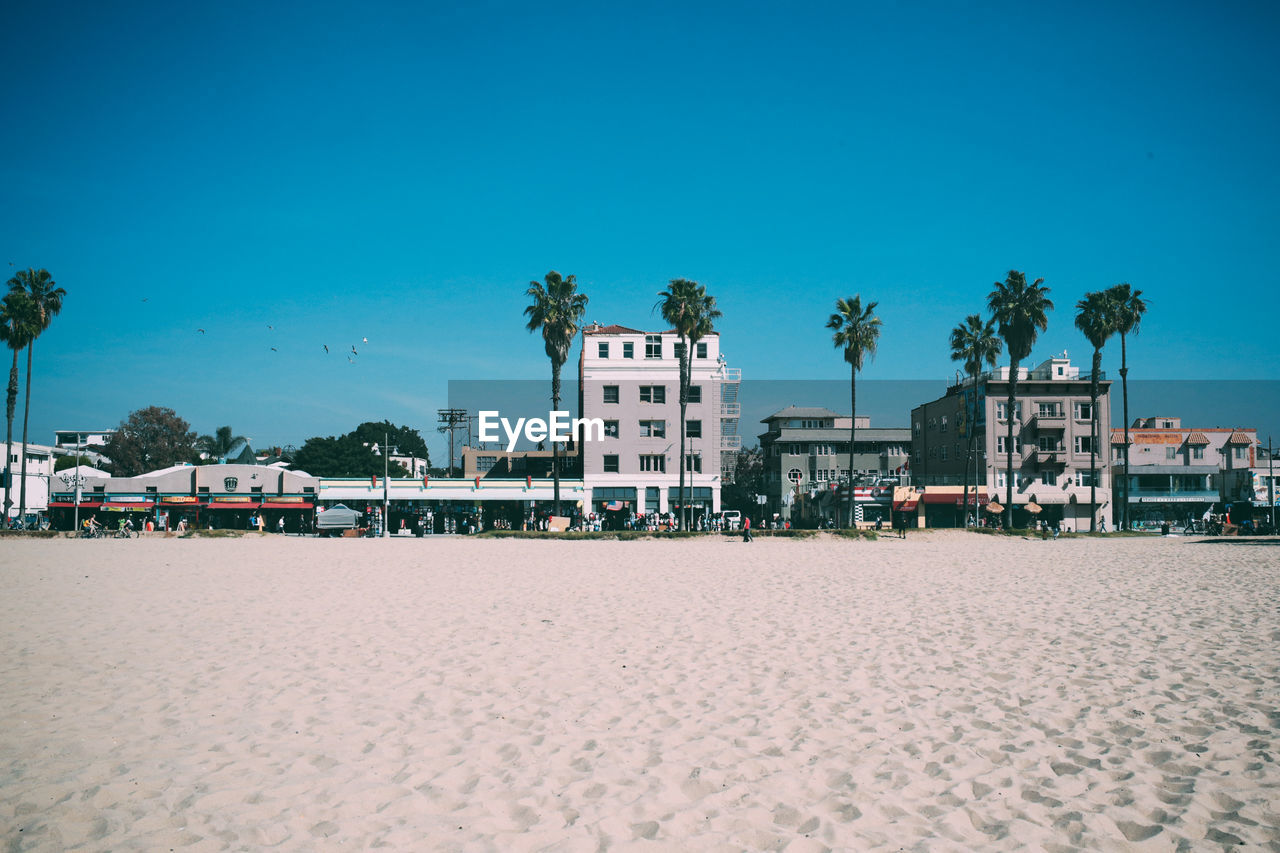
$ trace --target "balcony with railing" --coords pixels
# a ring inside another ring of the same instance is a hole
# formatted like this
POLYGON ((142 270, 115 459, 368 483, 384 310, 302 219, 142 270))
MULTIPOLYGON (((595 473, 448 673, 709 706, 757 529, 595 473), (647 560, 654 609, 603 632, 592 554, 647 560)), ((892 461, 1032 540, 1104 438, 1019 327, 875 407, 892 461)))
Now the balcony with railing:
POLYGON ((1031 418, 1031 424, 1035 429, 1043 431, 1060 431, 1065 430, 1067 423, 1067 418, 1064 410, 1039 411, 1031 418))

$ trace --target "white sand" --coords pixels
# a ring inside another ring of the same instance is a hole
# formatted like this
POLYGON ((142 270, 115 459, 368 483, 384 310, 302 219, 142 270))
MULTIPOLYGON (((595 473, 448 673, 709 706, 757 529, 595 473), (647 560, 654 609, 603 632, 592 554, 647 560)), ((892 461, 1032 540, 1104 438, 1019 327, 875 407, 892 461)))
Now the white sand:
POLYGON ((304 850, 886 849, 1204 850, 1235 842, 1280 850, 1280 547, 1167 540, 1024 541, 939 532, 905 541, 636 542, 192 540, 0 542, 0 842, 15 850, 304 850))

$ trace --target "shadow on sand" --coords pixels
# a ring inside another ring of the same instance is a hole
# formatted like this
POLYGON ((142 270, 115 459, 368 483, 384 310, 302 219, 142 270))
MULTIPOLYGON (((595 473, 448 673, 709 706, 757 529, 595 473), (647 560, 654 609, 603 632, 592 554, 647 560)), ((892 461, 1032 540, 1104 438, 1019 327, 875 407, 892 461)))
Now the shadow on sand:
POLYGON ((1193 544, 1210 545, 1237 546, 1280 546, 1280 537, 1244 537, 1210 538, 1199 540, 1193 544))

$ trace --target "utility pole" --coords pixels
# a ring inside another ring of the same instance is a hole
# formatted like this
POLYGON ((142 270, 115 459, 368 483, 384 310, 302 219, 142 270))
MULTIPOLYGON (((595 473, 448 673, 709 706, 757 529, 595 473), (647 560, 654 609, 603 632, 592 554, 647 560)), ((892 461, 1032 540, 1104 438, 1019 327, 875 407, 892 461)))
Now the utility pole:
POLYGON ((388 434, 384 432, 384 446, 383 450, 384 466, 384 470, 383 487, 384 491, 383 500, 383 515, 382 538, 389 538, 389 485, 388 481, 389 467, 389 438, 388 434))
MULTIPOLYGON (((79 535, 79 498, 81 498, 81 492, 79 492, 79 484, 81 484, 81 473, 79 473, 79 448, 81 448, 81 441, 79 441, 79 432, 76 435, 76 520, 72 529, 72 535, 79 535)), ((50 487, 54 484, 54 480, 51 474, 49 480, 50 487)), ((1269 438, 1268 440, 1267 447, 1271 446, 1269 438)))
POLYGON ((446 471, 446 476, 452 476, 455 434, 457 430, 466 428, 469 433, 469 420, 467 410, 458 408, 438 409, 438 433, 447 433, 449 437, 449 456, 446 471))

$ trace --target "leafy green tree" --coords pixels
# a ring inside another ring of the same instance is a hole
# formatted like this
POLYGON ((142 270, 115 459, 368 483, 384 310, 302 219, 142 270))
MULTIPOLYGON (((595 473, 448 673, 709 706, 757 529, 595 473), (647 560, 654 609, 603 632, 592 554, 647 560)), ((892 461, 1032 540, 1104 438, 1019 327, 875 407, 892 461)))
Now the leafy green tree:
POLYGON ((737 451, 732 480, 722 486, 722 509, 736 509, 747 515, 757 516, 761 508, 757 501, 757 495, 765 494, 767 489, 763 453, 759 447, 742 448, 737 451))
POLYGON ((79 466, 93 466, 93 462, 90 457, 81 455, 81 456, 72 455, 58 457, 54 465, 54 472, 56 472, 79 466))
POLYGON ((1085 298, 1077 302, 1076 328, 1082 332, 1093 348, 1092 367, 1090 386, 1091 410, 1091 473, 1090 504, 1091 508, 1090 531, 1096 530, 1097 500, 1096 492, 1098 475, 1097 458, 1097 445, 1099 437, 1099 418, 1098 403, 1102 356, 1102 350, 1108 338, 1116 332, 1116 304, 1106 291, 1094 291, 1086 294, 1085 298))
POLYGON ((1142 316, 1147 312, 1147 303, 1142 297, 1142 291, 1131 287, 1130 283, 1120 283, 1108 289, 1107 293, 1115 307, 1115 331, 1120 335, 1122 356, 1120 372, 1123 392, 1124 465, 1123 500, 1121 504, 1122 518, 1122 527, 1127 530, 1130 525, 1128 498, 1130 439, 1129 432, 1130 427, 1127 390, 1127 358, 1126 335, 1138 333, 1142 316))
POLYGON ((216 429, 214 435, 201 435, 196 442, 196 449, 210 461, 215 461, 219 458, 226 455, 237 442, 244 440, 243 436, 236 435, 230 426, 221 426, 216 429))
MULTIPOLYGON (((532 300, 523 312, 529 318, 526 327, 530 333, 541 330, 544 343, 544 350, 552 363, 552 401, 554 410, 559 410, 561 384, 560 375, 583 317, 588 300, 587 296, 578 292, 575 276, 562 277, 557 271, 549 271, 544 278, 545 284, 532 280, 525 294, 532 300)), ((561 513, 559 443, 553 441, 553 493, 555 514, 561 513)))
POLYGON ((1019 367, 1022 360, 1029 356, 1039 332, 1047 329, 1047 312, 1053 309, 1053 302, 1048 298, 1049 288, 1044 286, 1042 277, 1029 284, 1021 271, 1010 270, 1004 283, 997 282, 988 297, 988 305, 1010 356, 1010 372, 1007 402, 1006 475, 1006 528, 1012 528, 1014 470, 1013 465, 1013 436, 1016 419, 1016 391, 1019 367))
MULTIPOLYGON (((355 431, 341 436, 317 437, 309 438, 293 456, 292 467, 318 477, 382 477, 384 473, 384 459, 376 449, 381 444, 381 435, 377 444, 363 441, 355 431)), ((408 471, 396 463, 389 463, 385 469, 388 475, 394 477, 408 476, 408 471)))
POLYGON ((165 407, 151 406, 131 412, 108 441, 102 452, 111 460, 113 475, 120 477, 130 477, 182 463, 193 462, 196 457, 196 433, 190 429, 190 424, 176 414, 175 410, 165 407))
POLYGON ((658 294, 660 299, 655 308, 660 310, 662 317, 676 330, 679 340, 679 387, 680 433, 679 492, 681 496, 680 529, 689 529, 692 519, 692 506, 685 490, 686 467, 686 421, 692 362, 696 344, 714 331, 714 321, 723 315, 716 308, 715 298, 707 294, 705 288, 696 282, 684 279, 672 279, 667 290, 658 294))
MULTIPOLYGON (((4 470, 9 470, 9 458, 12 454, 13 424, 19 387, 18 358, 19 352, 27 346, 33 336, 30 320, 32 312, 27 308, 25 291, 11 290, 0 301, 0 339, 12 352, 12 363, 9 375, 6 402, 6 455, 4 470)), ((12 477, 8 477, 5 485, 4 518, 8 518, 13 505, 11 490, 12 477)))
POLYGON ((983 366, 995 367, 1003 346, 995 331, 995 324, 993 320, 984 321, 979 314, 971 314, 960 324, 952 330, 950 338, 951 360, 963 363, 966 373, 972 378, 972 396, 966 429, 967 448, 962 505, 964 518, 968 516, 968 504, 970 467, 974 467, 975 493, 976 489, 975 443, 976 439, 977 389, 983 366))
POLYGON ((25 309, 30 337, 26 342, 27 357, 27 372, 24 396, 24 413, 21 462, 20 517, 25 518, 27 446, 34 342, 47 329, 61 309, 66 290, 57 286, 46 269, 28 269, 17 272, 8 282, 11 292, 22 293, 25 297, 21 303, 25 309))
POLYGON ((385 419, 383 422, 367 422, 360 424, 353 432, 362 442, 372 445, 382 446, 385 441, 389 443, 392 453, 396 455, 407 456, 426 461, 429 466, 429 454, 427 446, 419 431, 406 426, 398 426, 385 419))
POLYGON ((844 359, 851 367, 851 416, 849 449, 850 461, 848 490, 849 494, 849 527, 854 527, 855 502, 853 498, 854 468, 856 428, 856 379, 867 358, 873 358, 876 352, 881 329, 881 320, 873 314, 878 302, 870 302, 864 309, 859 294, 849 299, 837 299, 836 312, 831 315, 825 327, 834 330, 833 343, 836 348, 843 350, 844 359))

